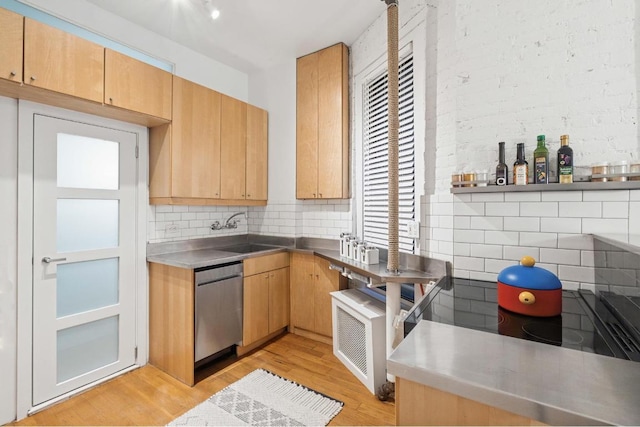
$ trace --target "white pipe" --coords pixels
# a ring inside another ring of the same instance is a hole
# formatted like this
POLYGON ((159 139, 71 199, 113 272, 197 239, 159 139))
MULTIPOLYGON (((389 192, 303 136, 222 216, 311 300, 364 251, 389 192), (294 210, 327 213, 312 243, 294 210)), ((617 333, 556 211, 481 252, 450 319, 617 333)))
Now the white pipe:
MULTIPOLYGON (((388 360, 393 350, 393 344, 395 336, 395 329, 393 324, 396 317, 400 311, 401 284, 386 282, 386 355, 388 360)), ((395 376, 387 373, 387 380, 390 382, 395 382, 395 376)))

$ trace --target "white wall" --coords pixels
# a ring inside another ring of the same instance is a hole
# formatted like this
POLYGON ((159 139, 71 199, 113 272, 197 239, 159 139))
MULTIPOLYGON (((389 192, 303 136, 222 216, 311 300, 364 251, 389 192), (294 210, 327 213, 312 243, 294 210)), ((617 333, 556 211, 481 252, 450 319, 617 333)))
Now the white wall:
POLYGON ((24 0, 24 2, 48 13, 150 55, 174 64, 174 73, 179 76, 246 102, 248 98, 248 78, 247 74, 214 60, 145 29, 94 5, 84 0, 69 0, 61 1, 39 0, 24 0))
POLYGON ((0 224, 0 365, 1 374, 0 399, 0 425, 15 420, 16 410, 16 299, 17 241, 17 101, 12 99, 0 97, 0 168, 0 224))
POLYGON ((458 0, 439 2, 438 17, 436 164, 433 189, 424 200, 425 218, 423 254, 453 261, 455 275, 495 281, 498 271, 526 254, 533 255, 543 266, 558 274, 566 288, 593 287, 593 248, 588 233, 607 235, 618 240, 640 245, 640 227, 635 219, 640 215, 640 191, 591 191, 476 194, 454 196, 450 194, 450 174, 455 170, 496 169, 498 141, 507 141, 507 164, 514 163, 516 142, 524 142, 529 160, 534 147, 536 135, 546 133, 553 159, 559 146, 559 135, 569 133, 577 167, 586 166, 598 161, 637 160, 639 155, 638 90, 640 63, 636 54, 640 31, 640 9, 634 0, 611 2, 572 0, 557 2, 546 0, 537 2, 493 0, 489 1, 458 0))

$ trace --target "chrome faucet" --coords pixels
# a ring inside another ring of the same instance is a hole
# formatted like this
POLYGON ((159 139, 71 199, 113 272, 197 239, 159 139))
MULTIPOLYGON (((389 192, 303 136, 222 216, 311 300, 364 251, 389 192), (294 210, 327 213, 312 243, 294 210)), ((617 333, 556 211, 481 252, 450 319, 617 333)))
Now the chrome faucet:
POLYGON ((239 212, 234 214, 226 220, 225 224, 223 225, 218 221, 216 221, 210 226, 211 230, 234 229, 238 227, 239 220, 235 219, 234 218, 242 214, 246 220, 247 218, 247 212, 239 212))

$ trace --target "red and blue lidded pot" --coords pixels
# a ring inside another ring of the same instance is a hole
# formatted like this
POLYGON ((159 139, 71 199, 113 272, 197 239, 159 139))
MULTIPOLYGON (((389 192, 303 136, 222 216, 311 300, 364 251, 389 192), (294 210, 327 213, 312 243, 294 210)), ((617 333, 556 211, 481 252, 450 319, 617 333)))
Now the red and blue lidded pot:
POLYGON ((520 265, 511 266, 502 270, 498 276, 497 286, 498 292, 498 305, 507 310, 525 315, 541 317, 548 317, 560 315, 562 311, 562 284, 555 274, 545 269, 535 266, 535 259, 529 256, 525 256, 520 261, 520 265))

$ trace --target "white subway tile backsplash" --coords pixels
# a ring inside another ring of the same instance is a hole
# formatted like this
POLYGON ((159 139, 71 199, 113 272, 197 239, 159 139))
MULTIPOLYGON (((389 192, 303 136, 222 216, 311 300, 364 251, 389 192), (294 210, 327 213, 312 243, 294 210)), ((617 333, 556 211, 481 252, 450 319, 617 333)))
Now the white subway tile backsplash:
POLYGON ((504 230, 513 231, 528 231, 535 232, 540 231, 540 218, 526 217, 504 217, 504 230))
POLYGON ((472 196, 471 201, 474 202, 503 202, 504 200, 504 193, 473 193, 472 196))
POLYGON ((483 216, 481 217, 471 217, 470 224, 470 229, 481 230, 503 230, 503 217, 493 217, 483 216))
POLYGON ((453 253, 454 255, 465 256, 470 256, 471 254, 471 244, 469 243, 464 243, 454 242, 453 253))
POLYGON ((581 219, 573 218, 540 218, 540 231, 544 232, 571 233, 581 233, 582 227, 582 223, 581 219))
POLYGON ((586 218, 582 220, 582 233, 587 234, 616 234, 614 235, 622 234, 626 235, 628 232, 628 227, 629 221, 626 219, 600 219, 586 218))
POLYGON ((603 202, 602 205, 603 213, 602 218, 629 218, 629 202, 603 202))
POLYGON ((476 203, 470 202, 468 203, 454 203, 454 215, 471 216, 480 216, 485 215, 485 203, 476 203))
POLYGON ((573 201, 575 202, 582 201, 582 191, 546 191, 542 193, 542 202, 564 202, 573 201))
POLYGON ((442 228, 454 228, 454 217, 452 216, 440 216, 439 219, 439 227, 442 228))
POLYGON ((477 257, 498 259, 502 259, 503 247, 502 245, 497 245, 475 244, 470 244, 471 254, 472 257, 477 257))
POLYGON ((530 256, 537 260, 541 259, 540 258, 540 248, 529 247, 511 246, 503 246, 503 259, 508 260, 513 260, 520 261, 521 258, 525 256, 530 256))
POLYGON ((580 283, 566 280, 561 280, 563 290, 571 290, 576 291, 580 289, 580 283))
POLYGON ((169 205, 156 205, 155 208, 155 212, 158 213, 172 213, 173 211, 173 206, 169 205))
MULTIPOLYGON (((630 202, 629 217, 629 243, 633 245, 640 246, 640 202, 633 201, 635 202, 630 202)), ((640 190, 637 191, 640 193, 640 190)))
POLYGON ((453 197, 453 202, 456 203, 460 203, 460 202, 464 203, 471 202, 472 200, 472 195, 470 194, 454 194, 453 197))
POLYGON ((514 203, 486 202, 485 205, 485 214, 488 216, 520 216, 520 204, 513 202, 514 203))
POLYGON ((558 217, 558 202, 521 202, 520 205, 520 216, 525 217, 558 217))
POLYGON ((558 265, 558 276, 560 280, 567 280, 577 282, 595 283, 594 269, 590 267, 572 266, 558 265))
POLYGON ((518 262, 506 260, 501 260, 487 259, 485 262, 485 272, 490 273, 500 273, 504 269, 510 266, 518 265, 518 262))
POLYGON ((581 265, 581 257, 580 250, 559 249, 547 248, 541 248, 539 262, 544 263, 550 263, 572 265, 581 265))
POLYGON ((433 240, 444 241, 453 241, 454 234, 454 230, 450 229, 436 228, 437 229, 433 229, 432 238, 433 240))
POLYGON ((541 193, 536 191, 537 192, 513 192, 505 193, 505 202, 537 202, 541 201, 541 193))
POLYGON ((563 249, 574 249, 593 250, 593 237, 590 235, 580 234, 576 235, 559 233, 558 236, 558 248, 563 249))
POLYGON ((602 191, 585 191, 583 195, 583 199, 585 202, 592 201, 629 201, 629 190, 611 190, 607 191, 606 190, 602 191))
POLYGON ((476 271, 485 271, 485 259, 483 258, 464 257, 460 256, 454 256, 454 260, 453 264, 454 268, 457 268, 465 270, 476 271))
POLYGON ((586 218, 600 218, 602 215, 602 202, 559 202, 559 217, 586 218))
POLYGON ((470 222, 470 218, 472 217, 464 216, 455 216, 454 219, 454 228, 457 229, 470 229, 471 227, 470 222))
POLYGON ((453 215, 453 208, 454 204, 452 203, 435 203, 431 205, 432 211, 432 215, 453 215))
POLYGON ((484 243, 485 237, 485 232, 481 230, 454 230, 454 242, 469 243, 484 243))
POLYGON ((541 263, 536 263, 535 265, 551 272, 557 276, 558 266, 557 264, 541 263))
POLYGON ((519 238, 520 236, 520 246, 525 246, 553 248, 557 248, 558 236, 556 233, 543 233, 521 232, 519 238))
POLYGON ((465 279, 469 279, 470 277, 470 272, 467 270, 466 270, 459 268, 455 268, 455 266, 454 265, 453 272, 453 276, 459 278, 465 279))
POLYGON ((632 201, 640 201, 640 190, 630 190, 630 196, 629 200, 632 201))
POLYGON ((486 281, 493 282, 497 282, 497 278, 498 274, 497 273, 493 273, 481 272, 471 271, 469 277, 470 279, 486 281))
POLYGON ((485 231, 485 239, 484 243, 491 244, 506 245, 517 246, 519 243, 519 236, 518 232, 504 231, 485 231))
POLYGON ((446 255, 454 255, 454 246, 453 242, 449 241, 440 241, 439 244, 439 252, 446 255))

